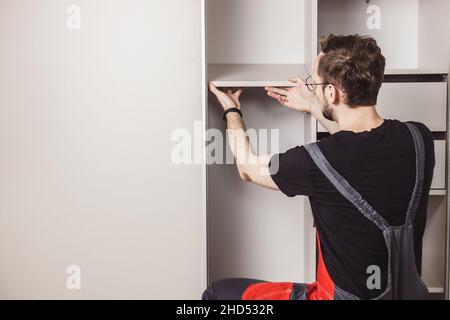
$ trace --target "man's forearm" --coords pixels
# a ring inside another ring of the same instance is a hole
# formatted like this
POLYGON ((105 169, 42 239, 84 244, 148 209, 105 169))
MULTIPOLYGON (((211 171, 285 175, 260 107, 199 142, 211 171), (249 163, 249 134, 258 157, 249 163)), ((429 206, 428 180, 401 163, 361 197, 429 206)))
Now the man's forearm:
MULTIPOLYGON (((271 189, 278 190, 278 186, 274 182, 270 175, 269 166, 271 155, 265 154, 258 156, 254 154, 242 117, 238 113, 230 111, 226 113, 227 127, 227 132, 230 148, 235 159, 241 178, 247 181, 251 181, 257 184, 271 189)), ((228 110, 231 108, 240 108, 239 97, 242 92, 241 88, 234 92, 227 90, 227 93, 220 91, 210 81, 209 85, 210 89, 217 97, 224 110, 228 110)))
POLYGON ((251 146, 244 122, 242 118, 239 114, 235 112, 227 113, 227 130, 230 148, 235 158, 238 167, 241 165, 245 165, 251 163, 254 159, 255 155, 251 146))
POLYGON ((227 113, 227 130, 230 147, 235 159, 239 173, 242 179, 246 181, 251 181, 257 184, 274 190, 278 190, 278 187, 271 178, 268 166, 271 158, 271 154, 256 155, 253 150, 243 121, 239 114, 235 113, 227 113))

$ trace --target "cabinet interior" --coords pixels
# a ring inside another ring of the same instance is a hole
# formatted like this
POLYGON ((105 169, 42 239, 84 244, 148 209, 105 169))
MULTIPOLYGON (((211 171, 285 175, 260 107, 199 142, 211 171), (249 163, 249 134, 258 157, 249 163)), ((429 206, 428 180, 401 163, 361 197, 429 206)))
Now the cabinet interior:
MULTIPOLYGON (((278 129, 279 142, 278 149, 269 143, 268 152, 286 151, 290 147, 316 141, 323 130, 312 117, 283 108, 266 95, 264 86, 290 86, 287 77, 295 75, 306 77, 311 71, 311 65, 319 49, 319 37, 330 34, 366 34, 375 37, 387 59, 387 75, 446 75, 449 66, 432 60, 440 39, 433 32, 433 1, 417 0, 276 0, 206 0, 206 67, 207 79, 219 87, 243 87, 242 108, 248 129, 268 129, 278 129), (381 18, 378 22, 370 18, 377 14, 377 9, 381 18)), ((238 276, 259 278, 271 281, 288 281, 309 282, 315 280, 315 242, 312 218, 308 202, 304 197, 288 198, 281 194, 242 182, 234 165, 210 164, 207 169, 208 266, 209 281, 238 276)), ((440 86, 428 85, 436 95, 436 103, 444 103, 444 109, 436 109, 438 119, 431 119, 434 133, 440 138, 436 142, 440 163, 435 183, 429 199, 428 221, 423 243, 422 275, 431 292, 443 296, 447 288, 447 187, 447 96, 443 93, 448 82, 444 80, 440 86)), ((224 134, 225 124, 222 119, 222 112, 213 95, 207 94, 206 129, 218 130, 224 134)), ((383 102, 393 101, 391 83, 384 89, 383 102)), ((407 122, 403 111, 387 114, 407 122)), ((417 90, 423 89, 420 83, 410 83, 417 90)), ((251 137, 254 149, 260 139, 251 137)), ((229 149, 224 139, 223 150, 229 149)))

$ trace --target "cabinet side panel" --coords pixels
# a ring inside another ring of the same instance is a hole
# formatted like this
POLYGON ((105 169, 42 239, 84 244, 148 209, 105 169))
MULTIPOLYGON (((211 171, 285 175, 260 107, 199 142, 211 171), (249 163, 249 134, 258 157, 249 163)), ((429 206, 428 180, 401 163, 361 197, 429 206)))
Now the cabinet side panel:
POLYGON ((201 17, 200 2, 196 0, 129 0, 77 0, 75 9, 67 10, 72 2, 56 0, 28 1, 0 1, 0 85, 2 89, 0 95, 0 219, 0 298, 17 299, 199 299, 203 289, 202 240, 202 174, 200 165, 175 165, 171 156, 173 146, 180 143, 180 137, 171 141, 172 135, 178 128, 192 131, 194 120, 201 120, 201 17), (71 264, 81 267, 81 290, 69 290, 66 285, 68 275, 66 270, 71 264), (66 21, 77 12, 81 12, 81 30, 68 30, 66 21))

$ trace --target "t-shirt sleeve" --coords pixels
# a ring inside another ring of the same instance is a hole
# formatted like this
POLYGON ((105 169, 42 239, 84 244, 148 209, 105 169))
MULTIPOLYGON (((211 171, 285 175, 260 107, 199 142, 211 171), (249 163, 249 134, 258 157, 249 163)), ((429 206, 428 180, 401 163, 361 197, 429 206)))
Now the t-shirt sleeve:
POLYGON ((283 153, 275 154, 272 157, 269 163, 269 169, 271 177, 280 190, 289 197, 293 197, 297 195, 311 195, 313 190, 311 182, 311 174, 310 174, 312 162, 306 150, 303 146, 297 146, 283 153))

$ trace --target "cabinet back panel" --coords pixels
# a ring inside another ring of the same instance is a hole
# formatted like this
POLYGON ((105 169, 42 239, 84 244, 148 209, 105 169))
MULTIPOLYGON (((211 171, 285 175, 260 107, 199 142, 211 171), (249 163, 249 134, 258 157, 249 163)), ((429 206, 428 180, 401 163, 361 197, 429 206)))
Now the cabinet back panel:
POLYGON ((278 63, 289 64, 305 62, 305 0, 207 0, 207 47, 209 63, 258 63, 265 64, 278 63))
POLYGON ((383 83, 379 95, 377 108, 381 116, 385 118, 398 119, 402 121, 416 121, 424 123, 432 131, 447 131, 447 125, 446 117, 447 113, 447 82, 436 82, 434 83, 383 83))
MULTIPOLYGON (((280 192, 264 188, 251 183, 241 181, 235 164, 214 164, 208 166, 209 273, 209 281, 225 277, 236 276, 253 277, 276 281, 291 280, 300 281, 304 262, 300 259, 303 246, 302 210, 300 197, 289 198, 280 192)), ((303 115, 283 107, 271 100, 262 88, 246 88, 242 96, 242 110, 246 121, 247 129, 279 129, 280 143, 280 152, 304 142, 302 132, 303 115)), ((209 115, 209 128, 218 128, 223 132, 225 125, 222 119, 222 111, 217 104, 214 97, 210 96, 209 115)), ((253 138, 252 145, 256 147, 256 142, 253 138)))
POLYGON ((378 41, 383 53, 387 59, 387 68, 392 69, 413 69, 418 67, 418 12, 419 0, 371 0, 369 4, 361 0, 319 0, 318 15, 318 37, 325 36, 331 33, 336 34, 350 34, 371 35, 378 41), (380 28, 368 28, 368 19, 370 27, 373 15, 373 11, 368 11, 375 6, 380 9, 380 28))

